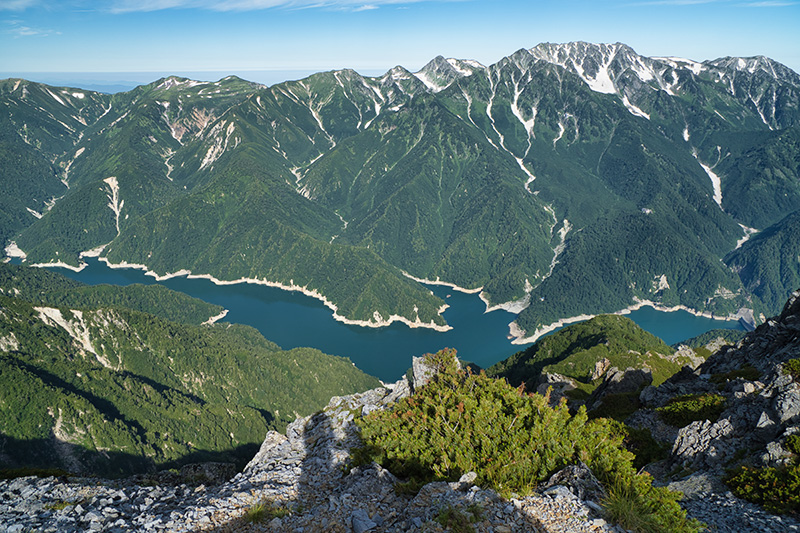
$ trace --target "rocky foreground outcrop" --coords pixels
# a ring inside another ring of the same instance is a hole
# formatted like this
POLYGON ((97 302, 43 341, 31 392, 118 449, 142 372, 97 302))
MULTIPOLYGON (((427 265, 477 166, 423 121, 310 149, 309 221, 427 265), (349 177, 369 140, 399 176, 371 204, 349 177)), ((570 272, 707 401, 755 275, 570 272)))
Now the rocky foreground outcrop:
MULTIPOLYGON (((88 479, 24 478, 0 482, 0 532, 36 531, 57 532, 98 531, 234 531, 341 532, 444 531, 435 518, 451 509, 477 519, 476 532, 622 532, 602 519, 598 491, 586 489, 591 474, 576 467, 558 473, 540 495, 506 500, 493 491, 474 486, 475 474, 465 474, 459 482, 426 484, 415 496, 395 492, 396 477, 376 464, 352 468, 351 449, 360 443, 354 417, 379 409, 386 409, 413 388, 405 378, 395 384, 350 396, 333 398, 321 413, 299 419, 289 425, 285 435, 270 431, 255 457, 244 470, 228 481, 216 486, 163 485, 147 486, 127 481, 108 481, 88 479), (279 512, 255 522, 248 521, 247 515, 260 504, 279 512)), ((417 376, 425 375, 425 369, 417 369, 417 376)))
POLYGON ((698 470, 718 470, 729 465, 735 460, 749 459, 754 465, 773 466, 786 463, 791 455, 784 445, 787 437, 800 431, 800 384, 783 369, 789 359, 800 357, 800 291, 793 294, 780 316, 770 319, 734 346, 725 346, 714 354, 694 372, 686 368, 657 388, 649 387, 642 392, 640 399, 646 407, 655 408, 663 406, 671 399, 681 395, 715 393, 726 398, 726 408, 716 421, 696 421, 678 431, 672 446, 672 460, 682 466, 698 470))

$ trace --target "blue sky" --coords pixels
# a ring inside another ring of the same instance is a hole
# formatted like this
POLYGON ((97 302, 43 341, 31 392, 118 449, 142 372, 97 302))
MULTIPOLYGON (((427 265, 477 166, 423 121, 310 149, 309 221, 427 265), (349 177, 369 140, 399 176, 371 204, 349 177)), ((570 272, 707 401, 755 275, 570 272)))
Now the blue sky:
POLYGON ((216 79, 229 72, 269 84, 279 80, 268 77, 293 77, 285 72, 353 68, 365 74, 377 74, 399 64, 415 71, 438 54, 491 64, 521 48, 529 48, 541 42, 589 41, 594 42, 624 42, 646 56, 669 55, 701 60, 727 56, 767 55, 800 72, 800 1, 788 0, 416 0, 106 0, 0 0, 0 77, 52 72, 106 73, 95 78, 119 77, 146 82, 166 74, 207 74, 206 79, 216 79))

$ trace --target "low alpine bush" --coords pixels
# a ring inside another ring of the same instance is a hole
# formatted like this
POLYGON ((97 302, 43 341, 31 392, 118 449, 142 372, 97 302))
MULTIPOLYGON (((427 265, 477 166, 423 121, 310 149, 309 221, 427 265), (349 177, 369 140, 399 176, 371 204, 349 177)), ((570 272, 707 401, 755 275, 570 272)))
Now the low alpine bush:
POLYGON ((708 420, 715 422, 726 407, 726 400, 723 396, 716 394, 707 394, 695 395, 684 395, 673 398, 664 406, 656 409, 659 414, 664 421, 669 424, 676 427, 683 427, 695 421, 708 420))
POLYGON ((699 523, 687 519, 676 501, 681 496, 662 487, 652 487, 650 476, 637 474, 633 464, 633 455, 622 447, 623 436, 605 419, 588 420, 584 407, 572 416, 564 403, 550 408, 548 397, 524 392, 509 385, 504 381, 457 369, 454 350, 445 350, 428 357, 428 363, 441 370, 427 385, 416 390, 415 394, 398 402, 391 410, 373 412, 358 421, 365 446, 360 453, 363 459, 370 457, 400 477, 415 479, 419 482, 438 480, 454 481, 467 472, 474 471, 478 475, 476 483, 493 488, 502 494, 529 494, 541 482, 563 467, 583 461, 606 487, 624 486, 639 515, 645 515, 663 531, 697 531, 699 523))
POLYGON ((797 358, 786 361, 783 365, 783 372, 786 374, 791 375, 794 381, 800 381, 800 358, 797 358))
POLYGON ((796 461, 788 467, 768 468, 757 468, 741 467, 729 473, 724 480, 735 495, 749 501, 761 504, 770 512, 779 513, 800 512, 800 464, 796 461))

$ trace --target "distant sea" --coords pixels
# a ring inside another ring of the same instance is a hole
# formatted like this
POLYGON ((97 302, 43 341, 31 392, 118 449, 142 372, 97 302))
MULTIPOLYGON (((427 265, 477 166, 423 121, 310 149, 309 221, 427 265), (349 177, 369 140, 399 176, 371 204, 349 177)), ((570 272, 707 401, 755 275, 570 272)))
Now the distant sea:
MULTIPOLYGON (((501 310, 485 313, 485 305, 476 294, 467 294, 442 286, 429 286, 431 290, 449 305, 443 316, 454 329, 443 333, 424 328, 413 329, 399 323, 376 329, 343 324, 332 318, 332 311, 317 300, 299 293, 254 284, 216 285, 208 280, 179 277, 158 281, 138 269, 112 269, 96 259, 87 259, 88 266, 80 272, 59 268, 51 269, 90 285, 102 284, 127 285, 135 283, 159 284, 229 309, 224 321, 249 325, 256 328, 268 339, 286 349, 305 346, 316 348, 326 353, 349 358, 358 368, 387 382, 393 382, 400 378, 410 366, 412 357, 434 352, 446 347, 457 349, 460 358, 485 368, 525 348, 511 343, 508 325, 516 316, 501 310)), ((673 344, 715 328, 742 329, 738 322, 717 320, 694 316, 686 311, 662 312, 647 306, 626 315, 646 330, 660 337, 668 344, 673 344)))

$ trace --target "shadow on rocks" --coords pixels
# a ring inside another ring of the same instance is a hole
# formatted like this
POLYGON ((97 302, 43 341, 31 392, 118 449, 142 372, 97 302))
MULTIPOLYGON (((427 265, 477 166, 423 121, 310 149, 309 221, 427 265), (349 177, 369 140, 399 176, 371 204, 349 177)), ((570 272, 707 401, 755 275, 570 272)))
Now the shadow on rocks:
POLYGON ((575 496, 574 492, 559 484, 541 496, 508 500, 501 498, 494 490, 484 490, 474 484, 476 474, 467 473, 457 482, 436 482, 427 484, 416 494, 406 494, 395 489, 399 480, 387 470, 375 463, 353 467, 350 450, 362 444, 354 418, 375 410, 391 408, 397 399, 409 394, 410 384, 404 379, 396 384, 350 396, 332 398, 326 410, 291 423, 285 436, 270 431, 258 453, 245 469, 217 493, 217 501, 225 500, 232 517, 213 531, 355 532, 460 531, 508 533, 512 532, 603 531, 604 522, 588 517, 594 510, 575 496), (235 517, 233 500, 242 504, 235 517))

